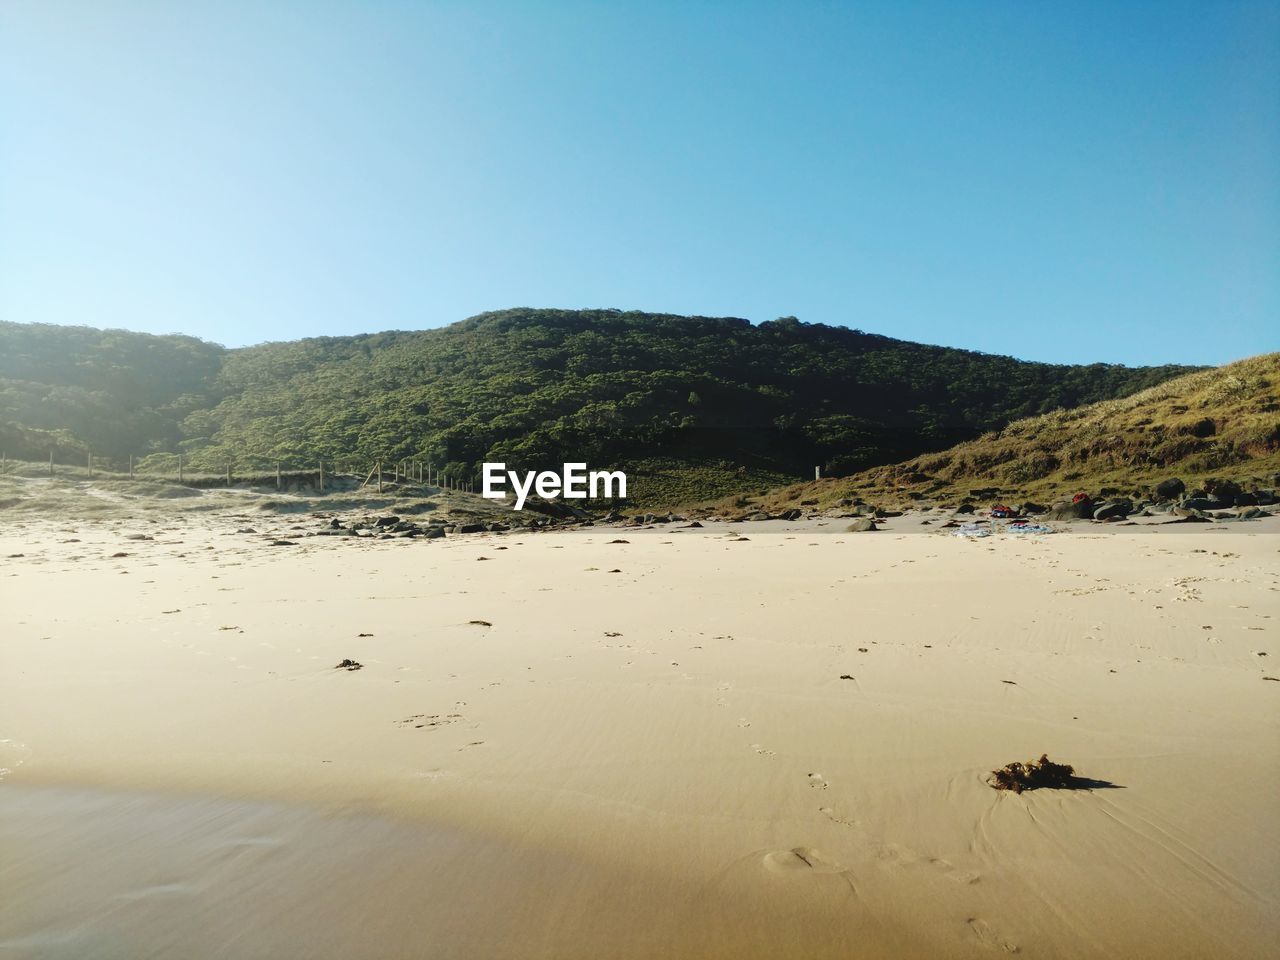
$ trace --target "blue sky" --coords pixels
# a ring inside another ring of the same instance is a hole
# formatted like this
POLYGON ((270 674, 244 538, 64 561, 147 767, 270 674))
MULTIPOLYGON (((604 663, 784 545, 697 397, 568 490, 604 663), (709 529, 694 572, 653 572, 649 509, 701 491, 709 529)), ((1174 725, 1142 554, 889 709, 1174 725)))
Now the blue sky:
POLYGON ((147 2, 8 0, 0 7, 0 318, 194 334, 228 344, 445 324, 485 310, 519 306, 610 307, 844 324, 904 338, 1064 362, 1220 362, 1280 347, 1280 3, 671 3, 147 2))

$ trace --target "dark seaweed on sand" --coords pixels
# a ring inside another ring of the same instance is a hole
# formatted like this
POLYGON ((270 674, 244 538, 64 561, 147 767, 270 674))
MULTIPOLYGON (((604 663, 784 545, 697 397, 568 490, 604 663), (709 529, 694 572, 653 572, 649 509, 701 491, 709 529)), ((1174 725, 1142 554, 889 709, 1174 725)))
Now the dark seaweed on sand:
POLYGON ((1014 762, 992 772, 988 782, 993 788, 1000 790, 1010 790, 1017 793, 1027 790, 1041 788, 1070 788, 1074 786, 1074 770, 1071 765, 1054 763, 1048 759, 1047 755, 1043 754, 1038 761, 1030 761, 1026 763, 1014 762))

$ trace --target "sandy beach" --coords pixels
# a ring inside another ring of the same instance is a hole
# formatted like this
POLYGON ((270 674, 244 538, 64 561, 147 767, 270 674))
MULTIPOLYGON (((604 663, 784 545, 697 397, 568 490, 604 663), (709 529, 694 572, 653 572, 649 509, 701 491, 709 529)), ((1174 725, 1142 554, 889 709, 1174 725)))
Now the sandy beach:
POLYGON ((809 525, 719 524, 460 536, 437 541, 307 539, 272 548, 265 529, 209 516, 74 521, 22 518, 0 534, 2 839, 0 955, 16 957, 987 957, 1265 957, 1280 931, 1280 688, 1275 619, 1280 615, 1280 541, 1269 524, 1164 529, 1161 536, 1089 528, 1040 537, 835 533, 809 525), (1041 755, 1073 764, 1090 789, 999 793, 984 782, 992 768, 1041 755))

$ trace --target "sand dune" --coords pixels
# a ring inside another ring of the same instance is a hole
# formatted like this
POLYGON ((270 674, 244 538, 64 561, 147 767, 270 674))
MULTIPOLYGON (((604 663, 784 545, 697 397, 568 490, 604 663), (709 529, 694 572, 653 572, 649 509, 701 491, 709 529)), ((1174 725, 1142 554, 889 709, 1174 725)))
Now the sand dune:
POLYGON ((1109 532, 971 541, 940 535, 841 535, 794 525, 785 532, 710 523, 705 529, 481 535, 422 542, 306 540, 281 548, 215 517, 178 516, 141 522, 25 520, 0 532, 0 739, 3 847, 0 957, 989 957, 1266 957, 1280 932, 1280 690, 1276 622, 1280 614, 1280 542, 1269 525, 1154 536, 1109 532), (1042 754, 1074 764, 1092 789, 1002 794, 984 782, 993 767, 1042 754))

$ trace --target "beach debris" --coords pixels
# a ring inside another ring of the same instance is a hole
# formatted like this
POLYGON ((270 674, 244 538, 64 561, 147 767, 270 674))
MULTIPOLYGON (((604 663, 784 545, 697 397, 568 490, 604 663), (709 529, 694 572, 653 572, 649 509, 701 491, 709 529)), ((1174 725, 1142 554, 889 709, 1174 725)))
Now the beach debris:
POLYGON ((631 541, 624 539, 613 539, 615 540, 608 541, 607 545, 622 544, 629 544, 631 541))
POLYGON ((491 627, 492 623, 488 621, 479 619, 474 619, 469 621, 469 625, 476 625, 486 627, 491 627))
POLYGON ((111 558, 124 558, 130 555, 126 552, 116 552, 111 555, 111 558))
POLYGON ((846 674, 842 674, 844 675, 840 675, 839 679, 844 680, 853 680, 855 679, 852 675, 846 674))
POLYGON ((373 633, 366 632, 362 632, 357 634, 358 638, 374 637, 373 633))
POLYGON ((1055 533, 1054 528, 1045 524, 1021 522, 1016 522, 1007 526, 1005 529, 1007 533, 1016 534, 1050 534, 1055 533))
POLYGON ((987 781, 989 785, 998 790, 1008 790, 1019 794, 1025 790, 1044 788, 1073 788, 1074 770, 1071 765, 1054 763, 1044 753, 1038 761, 1030 761, 1026 763, 1014 762, 992 772, 987 781))
POLYGON ((290 546, 297 545, 296 542, 285 539, 274 539, 268 542, 268 546, 290 546))
POLYGON ((334 669, 341 669, 349 671, 356 671, 362 669, 363 664, 345 657, 342 661, 335 665, 334 669))
POLYGON ((989 527, 976 524, 965 524, 955 531, 953 535, 958 537, 975 538, 979 538, 991 536, 993 532, 989 527))

